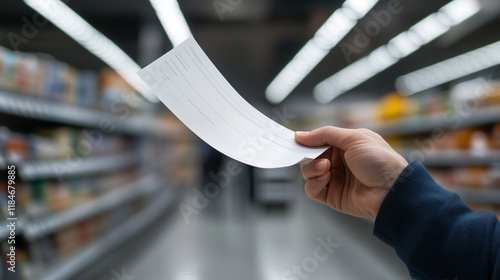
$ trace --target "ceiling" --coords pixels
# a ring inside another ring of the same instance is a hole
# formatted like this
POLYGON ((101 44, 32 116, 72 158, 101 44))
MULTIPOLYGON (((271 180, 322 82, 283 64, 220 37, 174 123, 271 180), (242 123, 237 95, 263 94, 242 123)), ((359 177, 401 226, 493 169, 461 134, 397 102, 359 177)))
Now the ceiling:
MULTIPOLYGON (((253 105, 265 105, 264 91, 268 84, 323 23, 344 1, 333 0, 178 0, 194 36, 218 68, 241 94, 253 105), (220 15, 214 5, 216 1, 232 3, 234 7, 220 15)), ((148 0, 68 0, 67 4, 100 31, 111 39, 142 66, 150 62, 172 48, 148 0), (158 48, 150 48, 139 43, 146 29, 154 32, 158 48)), ((496 41, 500 39, 498 9, 489 9, 453 30, 450 34, 436 40, 340 98, 342 100, 376 97, 394 90, 394 81, 398 76, 442 60, 496 41)), ((105 67, 104 63, 83 48, 50 23, 36 30, 27 41, 18 44, 18 51, 47 53, 78 68, 87 69, 98 69, 105 67)), ((450 0, 431 0, 423 1, 399 0, 403 11, 392 17, 389 25, 382 28, 380 34, 370 38, 370 44, 352 56, 353 60, 365 55, 377 47, 386 43, 393 37, 446 4, 450 0)), ((306 78, 284 103, 313 102, 311 91, 316 84, 349 64, 338 45, 306 78)), ((13 33, 21 35, 24 21, 32 19, 35 13, 20 0, 3 0, 0 12, 0 45, 13 49, 8 35, 13 33)), ((370 13, 356 25, 362 29, 375 18, 370 13)), ((382 0, 373 8, 375 12, 385 9, 391 0, 382 0)), ((342 41, 348 43, 352 41, 357 32, 351 31, 342 41)))

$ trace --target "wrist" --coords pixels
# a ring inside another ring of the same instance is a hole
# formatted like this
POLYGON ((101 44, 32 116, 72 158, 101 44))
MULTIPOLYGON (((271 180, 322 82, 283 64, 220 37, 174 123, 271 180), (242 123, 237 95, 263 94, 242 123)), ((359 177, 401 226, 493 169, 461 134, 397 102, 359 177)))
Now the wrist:
POLYGON ((404 170, 409 164, 405 159, 398 154, 398 159, 394 161, 394 165, 389 168, 390 172, 387 173, 385 177, 386 181, 384 187, 378 188, 374 205, 372 211, 371 210, 374 219, 377 216, 383 202, 386 197, 398 178, 404 170))

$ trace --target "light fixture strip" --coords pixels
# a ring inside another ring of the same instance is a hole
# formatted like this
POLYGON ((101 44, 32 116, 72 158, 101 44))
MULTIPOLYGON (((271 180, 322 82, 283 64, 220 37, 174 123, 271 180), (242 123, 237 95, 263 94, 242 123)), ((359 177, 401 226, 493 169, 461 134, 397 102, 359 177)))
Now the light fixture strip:
POLYGON ((177 1, 178 0, 150 0, 151 4, 155 10, 160 21, 163 27, 174 47, 180 44, 187 39, 192 36, 191 32, 182 12, 177 1))
POLYGON ((476 13, 480 10, 480 5, 474 0, 454 0, 443 7, 436 12, 428 16, 416 24, 407 31, 401 33, 394 38, 386 45, 380 47, 373 51, 367 56, 355 62, 318 84, 314 90, 314 96, 317 101, 321 103, 328 103, 336 97, 357 86, 396 63, 401 59, 416 51, 421 47, 445 33, 452 27, 462 22, 476 13))
POLYGON ((432 65, 402 76, 396 80, 396 88, 402 92, 408 95, 414 94, 431 88, 457 79, 489 68, 500 64, 500 41, 483 47, 432 65))
POLYGON ((323 59, 330 51, 334 47, 342 40, 349 31, 353 29, 359 19, 363 17, 371 10, 378 0, 347 0, 344 4, 331 15, 315 34, 275 78, 271 83, 266 90, 266 98, 273 103, 279 103, 285 99, 297 86, 323 59))

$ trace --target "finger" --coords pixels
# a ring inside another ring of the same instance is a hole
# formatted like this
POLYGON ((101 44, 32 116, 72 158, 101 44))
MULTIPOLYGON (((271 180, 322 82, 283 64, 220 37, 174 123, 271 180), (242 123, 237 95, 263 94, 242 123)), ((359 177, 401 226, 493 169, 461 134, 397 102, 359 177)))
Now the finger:
POLYGON ((318 201, 326 204, 326 199, 328 191, 327 186, 331 176, 329 171, 326 173, 322 175, 311 179, 306 182, 305 186, 305 190, 306 194, 308 197, 318 201))
POLYGON ((328 145, 336 147, 341 149, 346 150, 351 142, 358 139, 362 139, 367 136, 360 131, 356 129, 347 129, 329 126, 325 127, 322 127, 309 132, 295 132, 295 140, 302 145, 315 147, 328 145))
POLYGON ((333 174, 329 184, 329 189, 326 199, 326 204, 335 209, 341 209, 341 203, 343 195, 345 190, 346 170, 345 160, 343 156, 344 152, 337 148, 332 150, 331 163, 331 173, 333 174))
POLYGON ((306 165, 301 165, 302 173, 303 176, 305 180, 308 180, 312 178, 320 176, 324 174, 330 170, 330 161, 327 159, 315 159, 308 164, 306 165))

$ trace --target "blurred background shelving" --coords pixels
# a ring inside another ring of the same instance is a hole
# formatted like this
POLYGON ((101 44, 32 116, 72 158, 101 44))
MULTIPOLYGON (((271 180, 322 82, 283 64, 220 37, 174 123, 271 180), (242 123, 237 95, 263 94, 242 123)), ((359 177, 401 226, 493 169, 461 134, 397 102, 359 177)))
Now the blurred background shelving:
MULTIPOLYGON (((0 49, 0 61, 3 69, 0 81, 0 115, 0 169, 7 173, 7 166, 15 165, 17 271, 13 279, 71 279, 77 273, 149 225, 177 200, 182 191, 180 186, 189 180, 180 178, 176 171, 178 162, 184 164, 184 168, 194 168, 198 157, 193 137, 175 120, 165 122, 154 112, 154 108, 144 100, 136 99, 127 103, 126 96, 135 95, 134 91, 111 70, 104 70, 99 73, 92 71, 79 71, 68 65, 51 58, 0 49)), ((0 236, 4 246, 10 233, 7 220, 7 181, 2 181, 0 206, 3 220, 0 236)), ((196 172, 191 172, 190 180, 196 180, 196 172)))
POLYGON ((140 0, 4 0, 0 13, 0 171, 4 175, 0 181, 0 280, 64 279, 81 280, 118 280, 123 272, 136 279, 210 280, 215 279, 358 279, 393 280, 410 279, 407 270, 393 251, 372 236, 374 220, 362 220, 337 213, 306 198, 299 166, 265 171, 236 163, 201 142, 137 80, 136 72, 192 35, 225 77, 252 106, 292 130, 308 130, 325 125, 373 129, 409 161, 420 160, 440 185, 459 194, 475 211, 490 210, 500 213, 500 2, 495 0, 437 0, 433 1, 351 0, 254 0, 250 1, 140 0), (16 165, 16 273, 8 273, 7 168, 16 165), (325 262, 319 262, 313 273, 305 264, 320 239, 327 236, 340 244, 325 262), (228 166, 236 168, 235 174, 228 174, 228 166), (296 274, 297 266, 305 274, 296 274))

